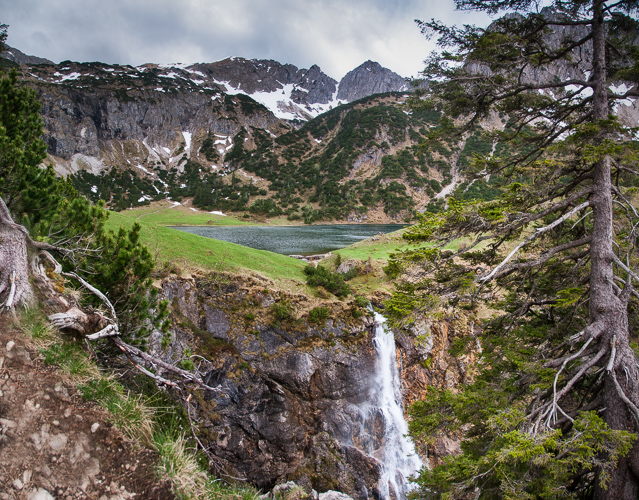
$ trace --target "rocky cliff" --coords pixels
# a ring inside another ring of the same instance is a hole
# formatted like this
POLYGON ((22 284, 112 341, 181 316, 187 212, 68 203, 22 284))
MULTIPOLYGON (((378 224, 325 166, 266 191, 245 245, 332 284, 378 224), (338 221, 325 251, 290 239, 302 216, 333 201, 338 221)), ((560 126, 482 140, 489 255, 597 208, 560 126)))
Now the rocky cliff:
POLYGON ((42 58, 35 56, 25 54, 21 51, 15 48, 6 45, 6 49, 4 52, 0 53, 0 57, 21 65, 30 65, 45 64, 54 65, 54 63, 46 58, 42 58))
POLYGON ((358 67, 346 74, 340 82, 337 98, 346 102, 354 101, 374 94, 410 90, 410 86, 407 82, 406 79, 386 68, 382 67, 379 63, 368 60, 358 67))
MULTIPOLYGON (((375 351, 372 341, 372 319, 367 315, 357 318, 361 313, 354 303, 337 301, 326 303, 332 314, 325 323, 310 323, 308 312, 315 303, 304 295, 273 291, 273 285, 258 277, 227 277, 212 275, 187 279, 169 278, 162 283, 162 295, 170 301, 175 327, 168 348, 157 335, 151 343, 153 351, 173 362, 191 357, 208 384, 219 390, 197 395, 191 405, 201 438, 214 458, 213 466, 220 474, 247 479, 260 488, 267 489, 291 481, 318 492, 337 490, 359 499, 377 498, 380 465, 377 458, 366 453, 360 414, 367 401, 375 368, 375 351), (276 311, 283 303, 293 313, 284 319, 276 311)), ((397 333, 397 347, 407 402, 421 397, 429 385, 454 386, 470 373, 472 360, 456 362, 447 361, 447 349, 454 336, 465 334, 462 327, 446 327, 422 324, 414 332, 397 333)), ((379 422, 371 432, 377 442, 383 441, 379 422)), ((436 459, 437 448, 431 446, 432 459, 436 459)), ((444 455, 451 448, 441 445, 444 455)))

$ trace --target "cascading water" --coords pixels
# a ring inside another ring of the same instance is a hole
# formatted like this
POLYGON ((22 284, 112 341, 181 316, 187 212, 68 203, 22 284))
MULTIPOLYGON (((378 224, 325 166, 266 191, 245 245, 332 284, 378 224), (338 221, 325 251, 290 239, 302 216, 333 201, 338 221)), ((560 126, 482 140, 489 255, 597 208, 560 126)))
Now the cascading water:
POLYGON ((385 328, 385 319, 380 313, 375 313, 375 332, 374 343, 377 354, 377 365, 369 395, 369 403, 362 410, 365 415, 364 424, 373 439, 368 439, 368 453, 378 459, 381 465, 381 474, 378 488, 380 496, 383 500, 394 498, 405 499, 409 488, 408 478, 422 468, 422 462, 417 454, 413 443, 408 436, 408 426, 403 413, 403 400, 400 388, 400 381, 396 358, 395 340, 393 333, 385 328))

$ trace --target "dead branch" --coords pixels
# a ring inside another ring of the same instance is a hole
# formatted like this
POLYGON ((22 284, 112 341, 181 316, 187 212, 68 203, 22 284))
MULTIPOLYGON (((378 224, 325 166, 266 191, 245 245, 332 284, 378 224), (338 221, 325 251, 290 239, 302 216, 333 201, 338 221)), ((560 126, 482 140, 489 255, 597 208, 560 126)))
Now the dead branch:
POLYGON ((555 402, 559 401, 589 369, 597 363, 608 351, 608 347, 604 346, 596 355, 582 365, 580 369, 566 384, 560 391, 554 394, 553 399, 535 409, 526 417, 531 421, 533 417, 538 416, 533 427, 535 434, 543 418, 544 420, 554 408, 553 401, 555 402))
POLYGON ((501 268, 506 265, 509 260, 523 247, 531 241, 541 235, 549 231, 576 213, 590 205, 590 201, 586 201, 578 205, 550 224, 546 226, 537 229, 526 239, 515 247, 507 257, 499 264, 487 276, 479 278, 479 282, 486 282, 492 279, 501 268))
POLYGON ((633 414, 633 415, 639 425, 639 409, 626 395, 619 383, 616 377, 614 370, 610 370, 610 375, 615 385, 616 390, 621 399, 622 399, 628 408, 633 414))
POLYGON ((109 324, 108 326, 97 332, 86 336, 86 339, 91 340, 96 340, 102 338, 110 337, 112 336, 119 335, 119 331, 117 325, 113 324, 109 324))
POLYGON ((590 243, 592 237, 588 236, 562 245, 559 245, 548 250, 541 255, 536 259, 517 263, 506 266, 498 272, 494 274, 493 279, 497 279, 514 271, 538 266, 545 263, 558 253, 590 243))
POLYGON ((142 359, 158 367, 177 375, 185 381, 194 383, 204 389, 216 392, 221 392, 221 388, 219 386, 214 388, 209 386, 198 376, 188 371, 181 369, 143 351, 126 343, 120 338, 116 336, 112 336, 111 339, 127 356, 131 355, 142 359))
POLYGON ((68 277, 72 277, 78 281, 86 288, 102 300, 109 309, 112 316, 111 320, 117 324, 117 315, 113 306, 107 297, 99 290, 91 285, 82 278, 75 273, 71 272, 69 273, 61 273, 62 276, 68 277))

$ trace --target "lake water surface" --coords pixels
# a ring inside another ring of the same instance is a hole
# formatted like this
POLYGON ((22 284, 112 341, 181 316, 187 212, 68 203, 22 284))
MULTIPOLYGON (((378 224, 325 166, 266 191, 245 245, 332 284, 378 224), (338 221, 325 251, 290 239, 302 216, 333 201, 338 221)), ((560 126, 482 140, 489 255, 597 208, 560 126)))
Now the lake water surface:
POLYGON ((286 255, 308 255, 319 254, 345 247, 380 233, 386 233, 398 230, 406 226, 395 224, 391 225, 369 224, 361 225, 321 225, 299 226, 230 226, 212 227, 208 226, 186 227, 172 227, 175 229, 207 237, 234 243, 257 249, 265 250, 286 255))

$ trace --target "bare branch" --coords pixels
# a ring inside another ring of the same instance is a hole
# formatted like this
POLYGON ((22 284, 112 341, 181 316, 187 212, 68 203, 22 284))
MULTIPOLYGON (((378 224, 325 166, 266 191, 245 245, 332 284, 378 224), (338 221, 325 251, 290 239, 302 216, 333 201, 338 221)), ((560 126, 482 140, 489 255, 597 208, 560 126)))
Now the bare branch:
POLYGON ((188 371, 181 369, 143 351, 126 343, 120 338, 115 336, 110 339, 126 354, 135 356, 141 358, 150 363, 177 375, 186 381, 194 383, 207 390, 218 392, 222 392, 219 386, 214 388, 209 386, 198 376, 188 371))
POLYGON ((615 385, 616 390, 621 399, 622 399, 628 408, 633 414, 633 415, 639 425, 639 409, 626 395, 619 383, 616 377, 615 371, 611 369, 610 375, 615 385))
POLYGON ((616 264, 620 267, 634 279, 638 281, 639 281, 639 277, 630 267, 625 264, 613 253, 613 258, 616 264))
POLYGON ((506 266, 493 276, 493 280, 499 278, 514 271, 538 266, 546 262, 555 255, 564 251, 590 243, 591 237, 587 235, 587 237, 554 247, 548 250, 536 259, 530 261, 520 262, 506 266))
POLYGON ((109 337, 121 334, 120 333, 117 324, 111 324, 99 331, 90 335, 87 335, 85 338, 89 340, 95 340, 101 338, 109 337))
POLYGON ((565 416, 569 418, 559 407, 557 403, 557 383, 560 375, 563 371, 567 364, 571 361, 579 357, 592 341, 595 337, 590 337, 584 344, 579 351, 565 360, 556 375, 553 384, 553 400, 550 414, 549 415, 549 419, 552 417, 556 423, 556 408, 559 408, 562 413, 565 416))
POLYGON ((71 272, 72 273, 61 273, 62 276, 71 277, 78 281, 86 288, 101 299, 109 309, 111 313, 112 317, 112 321, 117 322, 117 315, 113 306, 107 297, 99 290, 91 285, 82 278, 75 273, 71 272))
POLYGON ((513 249, 509 255, 496 267, 487 276, 479 278, 479 281, 486 282, 492 279, 495 275, 521 248, 540 235, 552 229, 579 211, 590 205, 590 201, 585 201, 568 212, 550 224, 541 228, 537 228, 531 235, 513 249))

